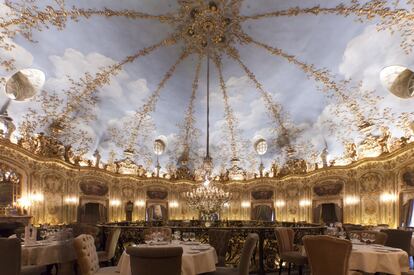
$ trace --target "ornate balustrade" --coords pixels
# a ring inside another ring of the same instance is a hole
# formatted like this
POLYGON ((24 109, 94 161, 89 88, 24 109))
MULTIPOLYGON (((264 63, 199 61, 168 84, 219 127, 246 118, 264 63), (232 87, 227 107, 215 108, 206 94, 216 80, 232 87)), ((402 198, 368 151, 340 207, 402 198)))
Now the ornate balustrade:
MULTIPOLYGON (((208 243, 208 231, 216 229, 225 230, 231 230, 232 234, 229 251, 226 257, 226 265, 237 266, 240 259, 240 253, 246 238, 249 233, 257 233, 259 236, 259 243, 252 259, 252 271, 262 275, 277 270, 279 257, 278 256, 277 241, 275 233, 276 226, 259 227, 250 225, 251 226, 227 227, 216 227, 188 226, 170 226, 173 232, 177 231, 184 232, 194 232, 197 239, 204 243, 208 243)), ((120 227, 122 231, 118 242, 117 257, 119 257, 125 247, 134 244, 139 244, 144 243, 144 239, 143 232, 146 226, 130 225, 102 225, 105 237, 113 227, 120 227)), ((295 244, 302 245, 302 237, 306 235, 315 235, 324 234, 326 227, 316 226, 305 226, 299 227, 291 222, 285 225, 291 225, 295 232, 295 244)), ((252 222, 247 224, 253 224, 252 222)))

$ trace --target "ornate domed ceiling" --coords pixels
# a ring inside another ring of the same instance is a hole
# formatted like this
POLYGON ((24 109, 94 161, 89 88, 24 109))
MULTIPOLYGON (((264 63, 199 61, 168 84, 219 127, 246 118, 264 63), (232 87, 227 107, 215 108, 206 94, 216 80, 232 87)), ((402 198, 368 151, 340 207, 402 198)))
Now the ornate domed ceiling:
POLYGON ((402 142, 410 142, 413 100, 399 98, 391 94, 381 82, 380 73, 385 67, 400 66, 413 69, 414 4, 410 1, 328 1, 220 0, 210 1, 194 0, 56 1, 15 0, 3 2, 0 7, 0 46, 2 87, 0 104, 7 104, 10 92, 14 98, 5 108, 17 127, 12 139, 28 138, 42 132, 72 146, 74 152, 92 160, 97 149, 105 162, 124 158, 125 151, 133 155, 135 162, 153 170, 159 152, 154 153, 154 140, 159 139, 165 143, 165 153, 158 156, 163 171, 175 169, 180 160, 187 160, 192 169, 200 167, 205 151, 207 55, 210 59, 211 115, 211 153, 217 173, 231 167, 231 159, 240 159, 238 165, 251 175, 258 170, 261 158, 267 170, 274 163, 281 165, 291 159, 305 159, 309 169, 315 169, 315 164, 344 165, 358 158, 369 157, 393 150, 402 142), (34 97, 27 99, 15 79, 23 79, 27 82, 33 82, 27 90, 39 89, 34 97), (253 145, 262 139, 267 141, 267 153, 258 155, 253 145))

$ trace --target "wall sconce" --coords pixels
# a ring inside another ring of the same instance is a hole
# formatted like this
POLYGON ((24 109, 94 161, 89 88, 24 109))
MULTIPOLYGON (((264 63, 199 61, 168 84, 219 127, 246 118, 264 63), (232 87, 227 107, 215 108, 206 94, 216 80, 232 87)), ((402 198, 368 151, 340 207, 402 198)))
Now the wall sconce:
POLYGON ((250 201, 242 201, 241 203, 241 207, 244 208, 250 208, 251 204, 250 201))
POLYGON ((121 205, 121 201, 117 199, 113 199, 115 200, 111 200, 110 203, 111 206, 116 206, 114 207, 119 206, 121 205))
POLYGON ((44 195, 40 193, 35 193, 37 192, 33 193, 30 197, 29 200, 36 203, 37 202, 43 202, 44 200, 44 195))
POLYGON ((179 207, 179 203, 178 202, 174 200, 175 201, 170 201, 169 203, 169 207, 172 208, 178 208, 179 207))
POLYGON ((275 202, 275 206, 279 208, 284 207, 286 204, 287 203, 283 200, 276 200, 275 202))
POLYGON ((224 208, 229 208, 230 207, 230 203, 229 202, 225 202, 223 205, 224 208))
POLYGON ((32 204, 30 199, 29 198, 29 197, 24 196, 18 199, 17 200, 16 204, 20 207, 25 209, 31 206, 31 204, 32 204))
POLYGON ((78 202, 78 198, 76 197, 66 197, 64 201, 65 201, 66 204, 72 205, 76 205, 78 202))
POLYGON ((140 207, 144 207, 146 204, 147 203, 143 200, 139 200, 135 201, 135 206, 140 207))
POLYGON ((344 201, 345 205, 354 205, 358 204, 360 200, 359 197, 355 196, 347 196, 344 201))
POLYGON ((388 203, 395 202, 397 198, 397 196, 395 194, 391 193, 382 193, 380 196, 380 201, 384 203, 388 203))
POLYGON ((311 205, 311 201, 307 199, 303 199, 305 200, 300 200, 299 202, 299 206, 302 207, 307 207, 311 205))

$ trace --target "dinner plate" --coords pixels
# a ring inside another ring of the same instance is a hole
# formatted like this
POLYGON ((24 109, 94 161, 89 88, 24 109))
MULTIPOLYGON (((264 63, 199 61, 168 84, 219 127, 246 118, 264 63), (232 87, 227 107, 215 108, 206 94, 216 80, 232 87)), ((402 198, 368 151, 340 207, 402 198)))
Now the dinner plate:
POLYGON ((169 243, 165 241, 160 241, 162 242, 155 242, 149 243, 152 245, 168 245, 169 243))
POLYGON ((210 249, 210 245, 200 245, 198 246, 192 246, 191 248, 192 250, 196 250, 203 251, 208 250, 210 249))
POLYGON ((189 241, 187 242, 181 242, 181 244, 188 245, 199 245, 202 243, 195 241, 189 241))

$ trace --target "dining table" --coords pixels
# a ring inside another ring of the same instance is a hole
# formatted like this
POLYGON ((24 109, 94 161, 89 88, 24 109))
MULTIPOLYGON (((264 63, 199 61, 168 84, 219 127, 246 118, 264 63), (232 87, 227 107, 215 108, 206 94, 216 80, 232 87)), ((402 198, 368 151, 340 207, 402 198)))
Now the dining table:
MULTIPOLYGON (((193 275, 206 273, 216 271, 216 263, 218 262, 218 258, 215 249, 209 245, 203 245, 199 243, 195 242, 180 242, 178 243, 160 243, 146 244, 136 245, 139 247, 153 247, 160 248, 168 246, 169 247, 183 247, 182 266, 181 275, 193 275)), ((117 271, 122 275, 131 275, 130 256, 124 251, 119 260, 117 267, 117 271)))
POLYGON ((58 265, 58 275, 72 275, 74 272, 73 266, 74 262, 77 258, 73 245, 73 239, 68 240, 60 241, 38 241, 28 244, 22 244, 22 256, 21 258, 22 266, 43 266, 58 265))
POLYGON ((404 250, 375 244, 368 244, 353 242, 351 255, 349 261, 349 270, 362 271, 366 273, 383 273, 395 275, 400 275, 404 272, 409 272, 409 259, 408 254, 404 250))

